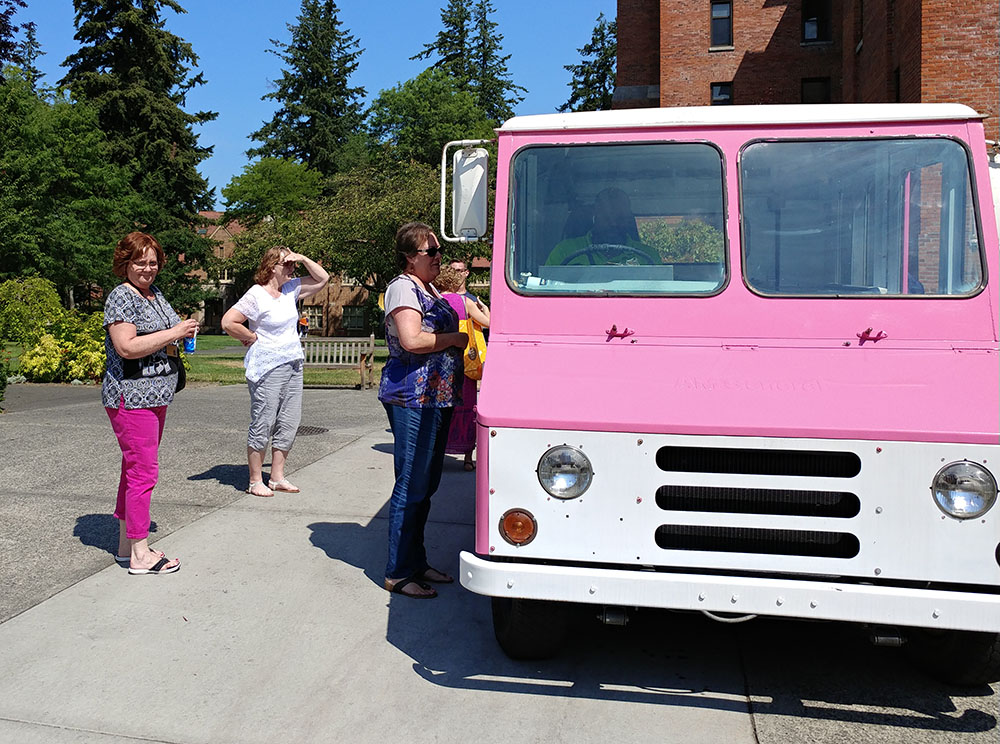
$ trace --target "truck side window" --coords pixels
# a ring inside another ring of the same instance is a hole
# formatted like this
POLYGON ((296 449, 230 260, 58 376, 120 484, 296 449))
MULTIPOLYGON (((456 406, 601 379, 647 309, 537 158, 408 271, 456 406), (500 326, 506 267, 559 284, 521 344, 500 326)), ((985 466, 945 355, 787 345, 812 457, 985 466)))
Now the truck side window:
POLYGON ((983 266, 967 153, 956 140, 929 139, 755 142, 743 149, 740 174, 745 278, 750 288, 764 295, 821 296, 968 296, 982 288, 983 266))

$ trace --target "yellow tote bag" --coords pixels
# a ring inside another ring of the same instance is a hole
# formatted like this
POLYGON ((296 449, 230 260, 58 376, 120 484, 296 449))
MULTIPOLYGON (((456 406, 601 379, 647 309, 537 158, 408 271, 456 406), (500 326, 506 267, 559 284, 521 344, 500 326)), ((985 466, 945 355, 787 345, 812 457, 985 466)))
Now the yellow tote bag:
POLYGON ((464 374, 472 380, 481 380, 486 353, 486 342, 480 325, 471 319, 461 319, 459 323, 459 331, 468 334, 468 343, 464 353, 464 374))

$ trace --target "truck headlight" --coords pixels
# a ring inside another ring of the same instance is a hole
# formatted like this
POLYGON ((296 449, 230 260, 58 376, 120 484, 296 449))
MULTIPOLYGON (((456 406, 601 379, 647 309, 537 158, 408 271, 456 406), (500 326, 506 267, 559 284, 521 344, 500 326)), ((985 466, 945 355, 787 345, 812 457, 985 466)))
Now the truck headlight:
POLYGON ((961 461, 947 465, 939 470, 932 482, 931 489, 936 504, 946 514, 957 519, 973 519, 982 516, 995 504, 997 496, 997 484, 992 474, 984 467, 969 461, 961 461))
POLYGON ((552 496, 564 500, 576 498, 583 494, 590 486, 593 475, 591 463, 585 454, 577 448, 566 445, 558 445, 547 450, 540 458, 537 469, 538 480, 545 491, 552 496))

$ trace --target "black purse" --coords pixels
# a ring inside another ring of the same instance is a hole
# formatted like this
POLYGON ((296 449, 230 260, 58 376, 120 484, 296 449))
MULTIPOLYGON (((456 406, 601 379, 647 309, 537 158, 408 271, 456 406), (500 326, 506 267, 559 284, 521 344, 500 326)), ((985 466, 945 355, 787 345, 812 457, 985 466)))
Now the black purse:
POLYGON ((176 344, 169 344, 166 349, 168 361, 171 366, 173 371, 177 374, 177 381, 175 393, 183 390, 186 384, 186 371, 183 360, 181 359, 178 348, 176 344))
POLYGON ((177 384, 174 392, 180 392, 186 385, 186 372, 183 362, 180 357, 178 348, 176 344, 171 343, 154 353, 138 359, 122 359, 123 367, 123 378, 132 380, 177 374, 177 384))

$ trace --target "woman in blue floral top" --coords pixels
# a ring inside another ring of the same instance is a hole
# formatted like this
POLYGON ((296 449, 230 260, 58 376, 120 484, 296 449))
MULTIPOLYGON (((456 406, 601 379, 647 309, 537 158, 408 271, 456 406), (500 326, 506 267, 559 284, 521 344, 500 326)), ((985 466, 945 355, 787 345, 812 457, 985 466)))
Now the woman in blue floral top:
POLYGON ((171 560, 148 546, 151 495, 158 478, 158 450, 164 426, 167 406, 173 399, 178 377, 167 357, 178 355, 176 343, 182 338, 194 336, 199 328, 196 319, 181 320, 153 282, 165 263, 164 251, 156 239, 144 233, 132 231, 118 243, 113 256, 113 272, 125 281, 107 295, 104 318, 107 365, 102 387, 102 400, 122 452, 121 473, 115 515, 120 525, 117 561, 129 565, 130 574, 166 574, 179 570, 179 560, 171 560))
POLYGON ((430 226, 413 222, 403 225, 396 234, 396 254, 401 273, 388 284, 385 294, 386 345, 390 354, 381 376, 379 399, 385 407, 394 439, 395 485, 390 499, 388 557, 385 575, 385 589, 413 598, 434 598, 438 594, 427 582, 452 583, 453 577, 428 565, 424 543, 424 530, 429 513, 430 501, 440 482, 451 415, 456 404, 460 403, 464 371, 462 355, 467 342, 467 334, 458 332, 458 315, 431 284, 441 270, 440 246, 430 226))

